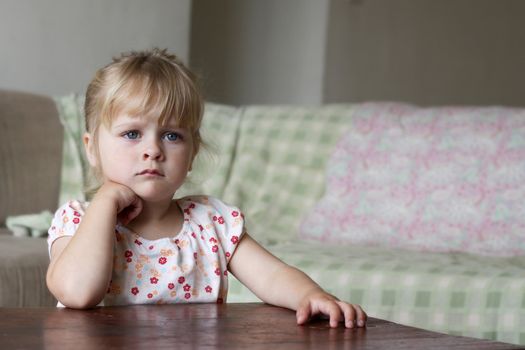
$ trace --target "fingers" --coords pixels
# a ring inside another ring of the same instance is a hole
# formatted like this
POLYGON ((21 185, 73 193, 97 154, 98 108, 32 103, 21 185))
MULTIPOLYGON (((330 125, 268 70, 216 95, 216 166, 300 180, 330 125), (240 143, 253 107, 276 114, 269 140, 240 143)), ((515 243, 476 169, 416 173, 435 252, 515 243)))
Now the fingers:
POLYGON ((350 304, 343 302, 338 301, 336 302, 342 311, 344 315, 345 325, 348 328, 353 328, 355 325, 356 315, 356 311, 350 304))
POLYGON ((345 321, 345 326, 348 328, 352 328, 356 326, 359 327, 363 327, 366 325, 367 317, 366 313, 362 309, 359 305, 353 305, 345 302, 337 301, 337 303, 341 309, 344 315, 345 321))
POLYGON ((297 324, 301 325, 307 322, 312 316, 320 313, 329 317, 329 324, 331 328, 336 328, 340 322, 344 322, 346 328, 365 327, 367 319, 367 316, 360 306, 337 300, 323 300, 321 301, 312 302, 312 301, 303 303, 297 310, 296 314, 297 320, 297 324))
POLYGON ((305 303, 298 308, 296 313, 297 323, 299 325, 301 325, 307 322, 310 319, 311 313, 310 303, 305 303))
POLYGON ((143 204, 141 199, 137 196, 136 195, 132 203, 121 211, 118 215, 118 219, 122 225, 126 225, 138 216, 142 210, 143 204))
POLYGON ((357 312, 357 316, 356 318, 358 323, 358 327, 365 327, 368 317, 367 315, 359 305, 354 305, 355 308, 357 312))
POLYGON ((321 302, 308 302, 304 303, 298 308, 296 314, 298 326, 304 324, 314 315, 321 314, 328 316, 329 322, 331 328, 337 328, 340 322, 344 322, 346 328, 365 327, 368 316, 359 305, 354 305, 343 301, 335 300, 324 300, 321 302))
POLYGON ((137 196, 136 195, 133 202, 131 205, 132 208, 128 216, 129 222, 136 218, 140 213, 141 212, 143 207, 143 203, 141 199, 137 196))
POLYGON ((333 302, 326 303, 326 309, 321 311, 325 314, 329 316, 330 327, 335 328, 337 328, 342 316, 341 310, 337 301, 333 301, 333 302))

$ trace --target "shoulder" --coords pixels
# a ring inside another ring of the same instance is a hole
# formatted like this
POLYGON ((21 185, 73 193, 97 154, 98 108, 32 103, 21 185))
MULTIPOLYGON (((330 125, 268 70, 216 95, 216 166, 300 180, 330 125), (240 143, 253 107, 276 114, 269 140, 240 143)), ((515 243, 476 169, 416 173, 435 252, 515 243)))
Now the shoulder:
POLYGON ((54 241, 59 238, 65 236, 73 236, 75 233, 81 221, 87 207, 89 203, 82 201, 68 201, 58 208, 52 220, 51 225, 48 231, 48 242, 49 252, 54 241))
POLYGON ((85 211, 89 204, 88 202, 82 201, 73 200, 65 203, 58 208, 55 213, 53 220, 53 222, 55 225, 60 223, 65 224, 69 221, 76 219, 78 219, 74 221, 80 220, 84 215, 85 211))
POLYGON ((66 231, 70 231, 70 229, 65 229, 73 227, 79 224, 82 218, 89 203, 88 202, 72 200, 65 203, 57 209, 53 218, 50 229, 48 232, 51 236, 56 233, 61 235, 65 234, 66 231))
POLYGON ((231 218, 229 217, 238 218, 236 217, 243 218, 243 214, 238 207, 229 204, 215 197, 202 195, 198 196, 188 196, 177 200, 180 206, 186 214, 205 214, 206 216, 213 215, 231 218))
POLYGON ((58 208, 55 215, 59 215, 61 216, 66 215, 69 213, 76 213, 76 216, 83 216, 85 212, 85 211, 89 205, 89 202, 76 200, 70 200, 58 208))

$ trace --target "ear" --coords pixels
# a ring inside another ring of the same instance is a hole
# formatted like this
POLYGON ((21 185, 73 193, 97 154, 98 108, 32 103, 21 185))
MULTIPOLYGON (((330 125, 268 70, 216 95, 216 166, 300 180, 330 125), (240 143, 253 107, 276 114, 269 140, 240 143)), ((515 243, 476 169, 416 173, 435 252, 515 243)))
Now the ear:
POLYGON ((93 136, 91 134, 86 132, 83 136, 83 142, 86 155, 89 162, 92 167, 96 167, 97 165, 97 155, 96 148, 93 136))

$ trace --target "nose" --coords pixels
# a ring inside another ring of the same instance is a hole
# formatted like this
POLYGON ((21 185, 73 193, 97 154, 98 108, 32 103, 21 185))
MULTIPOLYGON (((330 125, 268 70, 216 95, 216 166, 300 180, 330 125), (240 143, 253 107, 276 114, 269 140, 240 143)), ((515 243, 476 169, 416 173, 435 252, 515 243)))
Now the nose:
POLYGON ((159 161, 163 159, 163 152, 161 146, 159 145, 157 141, 152 140, 146 144, 142 156, 143 160, 152 160, 159 161))

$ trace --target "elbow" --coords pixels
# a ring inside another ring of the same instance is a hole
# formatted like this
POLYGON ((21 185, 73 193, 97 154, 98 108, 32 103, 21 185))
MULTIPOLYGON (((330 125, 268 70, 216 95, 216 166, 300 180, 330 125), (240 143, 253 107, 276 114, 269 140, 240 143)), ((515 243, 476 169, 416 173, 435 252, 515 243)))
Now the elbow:
POLYGON ((90 291, 85 288, 80 287, 74 283, 69 282, 69 283, 62 280, 59 281, 55 278, 53 278, 53 274, 48 271, 46 278, 46 282, 49 290, 58 301, 66 307, 74 309, 80 309, 82 310, 96 307, 103 299, 105 293, 90 291))
POLYGON ((84 310, 94 308, 99 304, 102 299, 99 300, 95 298, 84 297, 72 295, 66 295, 61 300, 57 298, 65 307, 73 309, 84 310))

